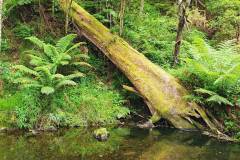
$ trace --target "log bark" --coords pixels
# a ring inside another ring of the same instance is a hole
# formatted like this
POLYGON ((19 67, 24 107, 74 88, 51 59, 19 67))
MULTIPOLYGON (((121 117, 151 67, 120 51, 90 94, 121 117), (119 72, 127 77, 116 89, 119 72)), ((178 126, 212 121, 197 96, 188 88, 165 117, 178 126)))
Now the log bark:
MULTIPOLYGON (((218 130, 201 107, 194 103, 187 102, 184 98, 188 93, 186 89, 179 84, 178 80, 150 61, 145 56, 134 49, 126 42, 118 36, 111 33, 110 30, 103 25, 75 2, 73 1, 69 14, 74 20, 79 27, 83 35, 103 52, 129 79, 134 86, 136 90, 143 98, 156 120, 163 118, 167 120, 175 127, 181 129, 188 129, 203 128, 203 125, 196 122, 196 118, 204 122, 208 128, 216 134, 218 130)), ((60 5, 64 12, 68 12, 69 0, 60 0, 60 5)))

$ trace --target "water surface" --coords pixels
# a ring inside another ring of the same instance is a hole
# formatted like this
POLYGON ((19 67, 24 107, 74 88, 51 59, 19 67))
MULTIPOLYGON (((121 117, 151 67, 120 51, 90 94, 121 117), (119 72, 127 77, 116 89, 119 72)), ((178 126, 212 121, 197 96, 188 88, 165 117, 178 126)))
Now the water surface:
POLYGON ((26 133, 0 134, 0 160, 81 160, 240 160, 240 145, 231 143, 221 142, 195 132, 187 132, 171 129, 160 129, 148 130, 133 128, 115 128, 113 129, 109 129, 111 136, 107 142, 99 142, 94 139, 92 134, 93 130, 91 129, 77 129, 63 130, 53 133, 46 133, 35 136, 31 136, 26 133))

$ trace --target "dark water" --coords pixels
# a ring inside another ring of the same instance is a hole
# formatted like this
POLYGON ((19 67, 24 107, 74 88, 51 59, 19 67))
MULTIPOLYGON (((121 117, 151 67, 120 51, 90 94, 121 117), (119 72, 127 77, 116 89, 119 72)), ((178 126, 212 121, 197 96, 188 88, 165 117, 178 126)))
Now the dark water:
POLYGON ((221 142, 196 133, 184 132, 171 129, 163 129, 147 130, 132 128, 116 128, 114 129, 110 129, 110 139, 106 142, 98 142, 93 138, 91 129, 75 129, 60 131, 53 133, 46 133, 33 137, 23 133, 12 134, 8 135, 4 134, 0 134, 0 160, 78 160, 240 160, 240 144, 234 144, 221 142))

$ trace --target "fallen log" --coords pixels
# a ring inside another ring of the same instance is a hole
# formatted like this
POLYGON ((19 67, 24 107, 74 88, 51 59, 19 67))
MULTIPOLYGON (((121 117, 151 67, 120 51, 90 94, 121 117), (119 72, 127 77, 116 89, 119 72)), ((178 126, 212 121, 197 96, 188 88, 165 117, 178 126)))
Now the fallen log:
POLYGON ((196 104, 191 102, 187 102, 184 98, 188 93, 186 89, 179 84, 178 80, 150 61, 145 56, 134 49, 120 37, 111 33, 109 29, 107 28, 75 2, 73 1, 71 6, 69 6, 71 0, 59 0, 59 3, 62 9, 66 14, 69 10, 69 14, 78 26, 82 34, 105 54, 129 79, 134 86, 134 89, 127 88, 136 92, 143 98, 150 110, 153 116, 151 120, 155 122, 162 118, 167 120, 175 127, 181 129, 193 129, 198 128, 202 130, 206 125, 213 133, 219 133, 219 132, 216 126, 207 115, 205 111, 201 107, 196 104), (205 125, 197 122, 205 122, 205 125))

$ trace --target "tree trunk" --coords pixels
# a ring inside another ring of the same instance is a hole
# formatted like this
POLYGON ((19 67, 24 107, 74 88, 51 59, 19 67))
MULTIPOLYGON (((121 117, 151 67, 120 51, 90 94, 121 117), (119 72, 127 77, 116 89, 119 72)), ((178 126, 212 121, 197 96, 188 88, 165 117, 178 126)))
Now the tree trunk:
POLYGON ((179 62, 179 56, 182 39, 182 36, 183 32, 186 22, 186 11, 189 6, 191 2, 191 0, 179 0, 179 8, 178 6, 179 21, 178 26, 176 39, 174 51, 174 65, 178 64, 179 62))
POLYGON ((140 5, 140 16, 143 14, 144 10, 144 0, 141 0, 140 5))
MULTIPOLYGON (((178 80, 150 61, 145 56, 134 49, 126 42, 118 36, 113 34, 103 25, 91 15, 78 5, 77 3, 73 2, 71 8, 70 16, 75 20, 75 22, 79 27, 83 35, 100 49, 130 80, 134 86, 136 91, 138 92, 147 104, 153 115, 159 115, 157 119, 162 118, 168 120, 174 127, 182 129, 192 129, 199 128, 203 129, 203 125, 201 125, 195 120, 198 119, 206 123, 209 128, 217 134, 218 130, 201 107, 194 103, 187 102, 184 98, 188 93, 178 82, 178 80)), ((67 13, 69 0, 60 0, 60 4, 62 9, 67 13)))
POLYGON ((237 28, 236 31, 237 29, 236 34, 236 40, 237 44, 240 44, 240 23, 238 26, 237 24, 237 28))
POLYGON ((65 34, 69 33, 68 32, 69 20, 69 12, 72 10, 70 10, 73 0, 70 0, 68 6, 69 4, 68 9, 66 12, 65 23, 65 34))
POLYGON ((124 19, 126 4, 126 0, 121 0, 121 4, 119 16, 120 22, 120 26, 119 35, 121 36, 123 34, 124 26, 124 19))

